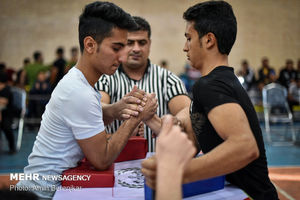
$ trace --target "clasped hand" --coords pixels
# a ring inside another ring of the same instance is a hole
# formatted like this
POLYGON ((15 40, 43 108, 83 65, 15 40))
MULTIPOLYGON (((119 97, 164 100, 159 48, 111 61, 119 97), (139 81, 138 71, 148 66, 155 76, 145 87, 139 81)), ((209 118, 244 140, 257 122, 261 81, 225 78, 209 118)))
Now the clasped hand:
POLYGON ((153 117, 153 116, 156 112, 158 106, 157 103, 157 99, 155 98, 155 94, 148 94, 146 93, 142 90, 137 88, 137 86, 134 86, 131 92, 125 95, 121 100, 116 103, 115 104, 115 109, 116 107, 114 114, 115 115, 115 119, 121 120, 125 120, 130 118, 131 116, 135 117, 139 117, 142 121, 145 121, 153 117))

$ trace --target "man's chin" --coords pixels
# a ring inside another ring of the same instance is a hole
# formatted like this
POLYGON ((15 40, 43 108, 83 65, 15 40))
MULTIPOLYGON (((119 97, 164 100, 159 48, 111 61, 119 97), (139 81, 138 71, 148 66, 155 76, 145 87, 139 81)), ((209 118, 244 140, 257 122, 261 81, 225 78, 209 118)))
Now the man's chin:
POLYGON ((139 60, 130 60, 125 64, 128 66, 130 66, 137 67, 142 65, 142 62, 139 60))
POLYGON ((116 71, 118 68, 114 69, 110 70, 112 71, 108 71, 103 74, 107 75, 113 75, 116 71))

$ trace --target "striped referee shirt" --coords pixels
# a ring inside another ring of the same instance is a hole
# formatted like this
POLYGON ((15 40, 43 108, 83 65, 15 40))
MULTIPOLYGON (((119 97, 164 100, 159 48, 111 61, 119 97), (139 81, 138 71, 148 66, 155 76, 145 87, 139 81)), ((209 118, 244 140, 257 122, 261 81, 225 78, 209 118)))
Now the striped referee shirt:
MULTIPOLYGON (((175 75, 171 72, 155 64, 152 64, 148 59, 148 65, 144 75, 141 80, 133 80, 126 74, 121 65, 118 69, 113 75, 102 75, 98 81, 95 86, 97 90, 106 92, 110 97, 110 104, 114 103, 120 100, 124 96, 132 90, 134 85, 137 85, 139 89, 141 89, 148 93, 155 93, 158 100, 158 104, 157 115, 160 117, 166 114, 170 113, 168 107, 168 102, 174 97, 180 95, 187 95, 185 87, 181 80, 175 75)), ((152 153, 155 149, 155 138, 152 137, 152 132, 150 128, 144 125, 144 136, 148 142, 148 151, 152 153)), ((116 120, 109 124, 106 129, 108 133, 115 133, 122 123, 122 121, 116 120)))

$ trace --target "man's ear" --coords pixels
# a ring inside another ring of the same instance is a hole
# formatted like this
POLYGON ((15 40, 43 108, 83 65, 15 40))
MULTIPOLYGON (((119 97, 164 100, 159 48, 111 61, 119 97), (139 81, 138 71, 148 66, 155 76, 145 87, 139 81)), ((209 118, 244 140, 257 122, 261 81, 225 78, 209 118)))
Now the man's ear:
POLYGON ((205 43, 207 48, 209 49, 213 47, 217 44, 217 41, 215 35, 212 33, 210 32, 206 34, 206 38, 205 43))
POLYGON ((84 50, 89 54, 90 54, 94 53, 97 49, 97 44, 95 40, 90 36, 86 36, 88 37, 85 37, 83 43, 84 41, 84 50))

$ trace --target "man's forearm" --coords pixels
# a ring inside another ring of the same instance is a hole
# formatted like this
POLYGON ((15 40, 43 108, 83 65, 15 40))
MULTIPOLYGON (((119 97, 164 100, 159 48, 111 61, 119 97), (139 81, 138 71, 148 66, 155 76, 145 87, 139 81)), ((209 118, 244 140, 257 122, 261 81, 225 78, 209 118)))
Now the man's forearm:
POLYGON ((161 129, 161 118, 160 118, 155 114, 152 118, 146 121, 145 122, 146 125, 157 135, 158 135, 161 129))
POLYGON ((102 106, 103 116, 103 120, 105 125, 109 125, 111 123, 115 120, 115 118, 113 114, 114 114, 114 111, 113 104, 107 104, 102 102, 101 104, 102 106))
POLYGON ((246 141, 236 140, 227 140, 208 153, 204 155, 197 158, 191 160, 186 169, 184 175, 183 182, 186 183, 218 176, 228 174, 238 170, 245 166, 257 158, 259 156, 256 154, 255 147, 256 143, 254 144, 245 140, 246 141))
POLYGON ((110 164, 114 162, 114 161, 125 146, 130 138, 132 133, 136 127, 137 127, 141 120, 140 118, 132 117, 129 119, 124 121, 117 131, 113 134, 110 135, 107 139, 105 153, 105 159, 104 157, 105 162, 110 164))

